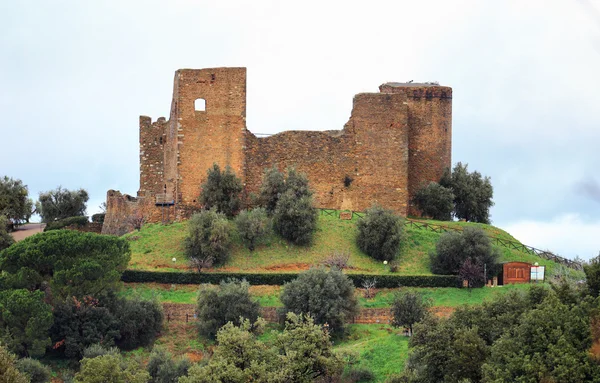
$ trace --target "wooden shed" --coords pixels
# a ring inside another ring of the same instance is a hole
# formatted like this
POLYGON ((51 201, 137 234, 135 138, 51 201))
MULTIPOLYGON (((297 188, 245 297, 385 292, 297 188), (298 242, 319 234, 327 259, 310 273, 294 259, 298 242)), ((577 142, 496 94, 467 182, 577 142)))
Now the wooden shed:
POLYGON ((524 262, 507 262, 503 264, 502 271, 499 280, 499 284, 504 285, 510 284, 525 283, 529 283, 531 276, 531 264, 524 262))

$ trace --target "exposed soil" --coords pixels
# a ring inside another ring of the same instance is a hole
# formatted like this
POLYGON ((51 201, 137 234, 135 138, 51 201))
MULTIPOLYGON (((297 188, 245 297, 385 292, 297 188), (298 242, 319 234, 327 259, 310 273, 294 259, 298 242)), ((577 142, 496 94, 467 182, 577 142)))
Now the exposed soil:
POLYGON ((30 223, 17 227, 11 234, 15 240, 15 241, 19 241, 24 239, 35 234, 42 232, 46 224, 38 223, 30 223))

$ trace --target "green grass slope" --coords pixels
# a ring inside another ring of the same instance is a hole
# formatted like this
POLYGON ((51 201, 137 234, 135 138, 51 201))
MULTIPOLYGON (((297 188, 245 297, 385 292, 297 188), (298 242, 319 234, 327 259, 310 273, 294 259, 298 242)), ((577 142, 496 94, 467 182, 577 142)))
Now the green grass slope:
MULTIPOLYGON (((298 272, 320 264, 334 251, 344 251, 350 255, 348 273, 390 274, 389 267, 370 258, 359 250, 355 240, 357 232, 356 223, 359 218, 351 220, 341 220, 334 216, 319 215, 316 235, 313 245, 309 247, 300 247, 292 245, 274 235, 270 237, 264 245, 251 252, 242 245, 240 240, 235 238, 230 260, 224 265, 211 270, 223 272, 255 272, 259 273, 278 272, 298 272)), ((180 271, 189 269, 184 254, 183 242, 187 232, 187 222, 180 222, 164 226, 160 224, 147 224, 141 230, 123 236, 130 240, 132 251, 131 269, 155 271, 180 271)), ((413 227, 405 226, 405 242, 398 255, 399 273, 405 275, 431 275, 428 253, 435 249, 435 244, 442 234, 413 227)), ((547 267, 547 274, 552 275, 557 264, 526 253, 498 246, 501 256, 501 261, 524 261, 532 263, 536 262, 547 267)), ((516 241, 511 235, 498 228, 488 225, 460 222, 449 222, 427 221, 434 224, 449 225, 457 227, 478 226, 490 235, 516 241)))

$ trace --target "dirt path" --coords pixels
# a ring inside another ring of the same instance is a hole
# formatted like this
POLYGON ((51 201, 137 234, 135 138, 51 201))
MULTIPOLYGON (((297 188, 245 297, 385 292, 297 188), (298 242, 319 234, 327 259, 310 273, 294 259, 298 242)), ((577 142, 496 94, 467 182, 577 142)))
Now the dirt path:
POLYGON ((19 241, 24 239, 35 234, 42 232, 46 224, 38 223, 29 223, 31 224, 26 224, 18 227, 15 231, 11 232, 11 234, 16 241, 19 241))
MULTIPOLYGON (((195 315, 195 304, 180 304, 164 303, 163 305, 165 316, 168 322, 191 322, 196 320, 195 315)), ((392 318, 389 308, 362 308, 359 313, 350 323, 363 324, 387 324, 391 322, 392 318)), ((273 307, 261 307, 261 315, 267 322, 278 322, 277 308, 273 307)), ((447 317, 451 315, 454 310, 452 307, 434 307, 430 310, 438 317, 447 317)))

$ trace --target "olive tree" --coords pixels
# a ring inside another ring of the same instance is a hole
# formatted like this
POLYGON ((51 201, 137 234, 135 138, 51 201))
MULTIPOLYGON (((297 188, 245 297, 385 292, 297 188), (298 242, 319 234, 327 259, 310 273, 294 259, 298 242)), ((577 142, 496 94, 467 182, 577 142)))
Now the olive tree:
POLYGON ((215 209, 202 211, 193 215, 188 222, 188 236, 184 239, 185 252, 189 260, 200 272, 202 268, 207 268, 224 263, 228 258, 232 242, 230 225, 224 214, 218 213, 215 209))
POLYGON ((28 188, 21 180, 10 178, 6 176, 0 178, 0 216, 5 216, 12 222, 16 224, 20 224, 24 222, 28 222, 33 212, 33 202, 28 196, 28 188))
POLYGON ((389 210, 384 209, 378 206, 374 206, 365 212, 365 216, 357 224, 358 228, 357 243, 361 250, 371 257, 381 261, 390 261, 396 258, 399 251, 403 236, 403 230, 402 219, 389 210))
POLYGON ((47 223, 66 218, 78 216, 84 216, 86 211, 86 204, 89 199, 88 192, 84 189, 75 190, 71 191, 60 186, 58 188, 45 192, 40 193, 36 207, 37 213, 42 217, 42 222, 47 223))
POLYGON ((208 170, 206 181, 202 184, 201 189, 200 200, 206 209, 210 209, 214 208, 219 212, 224 214, 229 217, 233 217, 239 210, 241 205, 240 194, 242 190, 242 182, 228 165, 223 172, 216 163, 208 170))

